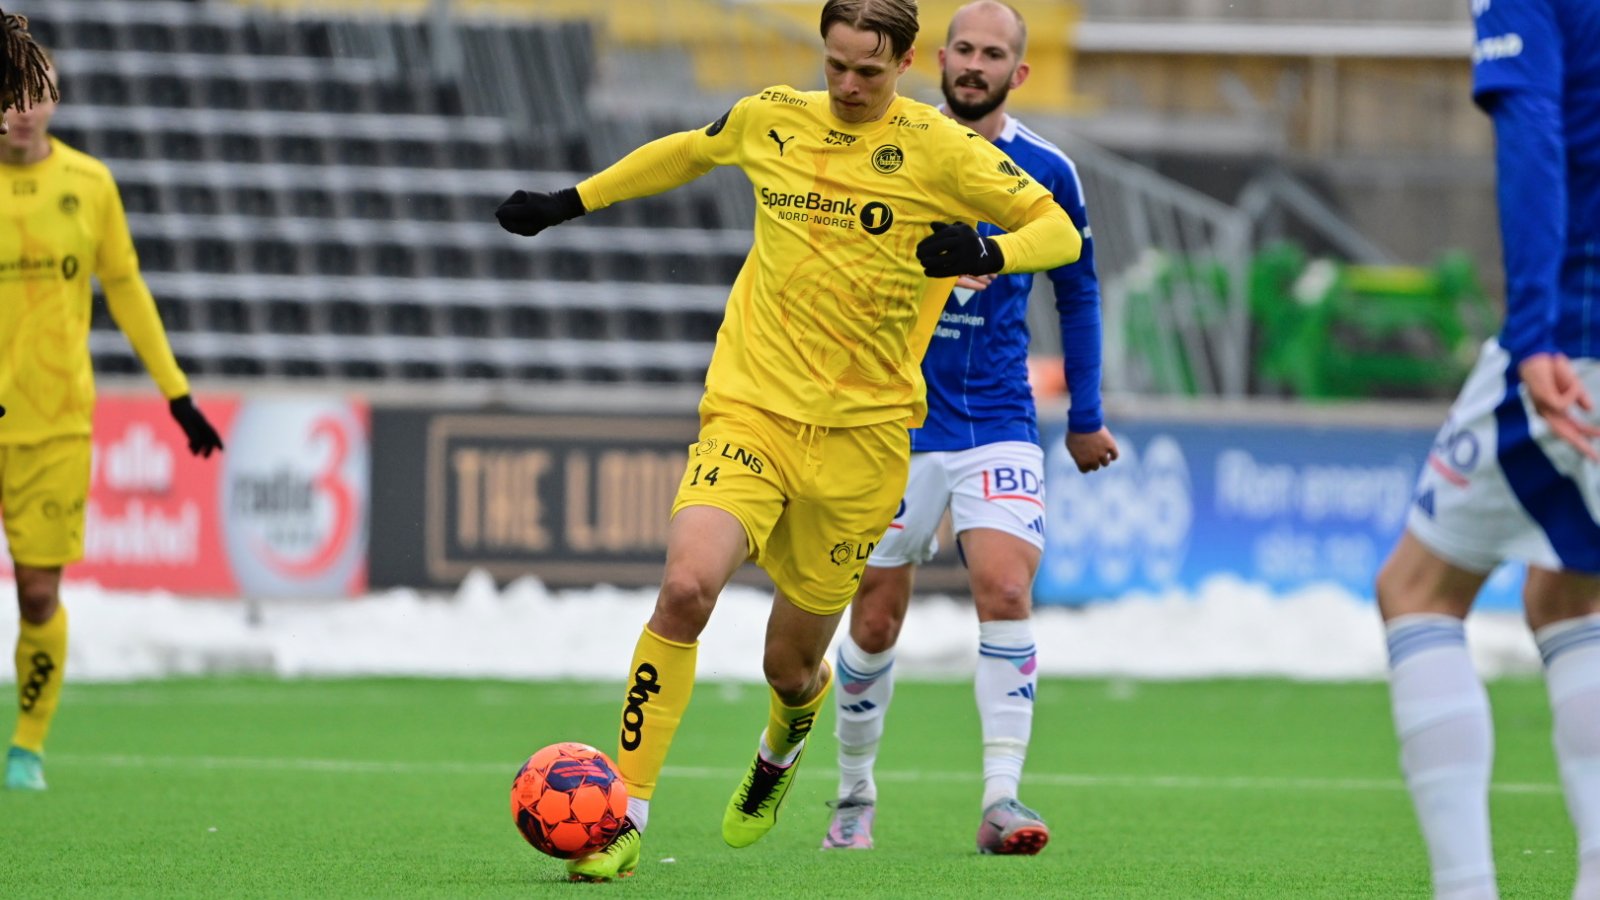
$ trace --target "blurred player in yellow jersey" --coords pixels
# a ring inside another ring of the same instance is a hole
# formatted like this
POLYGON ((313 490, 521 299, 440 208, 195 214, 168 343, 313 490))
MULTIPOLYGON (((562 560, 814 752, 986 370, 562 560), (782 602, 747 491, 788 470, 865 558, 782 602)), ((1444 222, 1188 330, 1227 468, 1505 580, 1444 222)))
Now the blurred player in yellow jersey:
POLYGON ((67 616, 58 596, 63 567, 82 557, 85 507, 89 485, 94 384, 88 344, 92 298, 90 279, 99 278, 110 312, 162 390, 194 453, 206 455, 222 449, 221 439, 190 399, 188 382, 175 361, 151 295, 143 281, 117 188, 104 164, 51 138, 47 131, 57 100, 48 96, 8 113, 9 132, 0 138, 0 402, 7 410, 0 422, 0 512, 14 565, 21 624, 15 656, 20 714, 7 756, 6 788, 43 790, 42 748, 59 699, 67 649, 67 616))
POLYGON ((572 189, 550 193, 515 192, 496 212, 503 228, 524 236, 619 201, 653 194, 687 183, 719 165, 739 166, 752 181, 757 209, 753 248, 734 283, 707 376, 699 440, 691 446, 673 511, 662 588, 633 658, 620 723, 618 763, 631 795, 627 826, 609 848, 568 865, 575 880, 609 880, 634 872, 656 782, 693 687, 697 641, 724 586, 746 559, 759 563, 777 585, 764 642, 764 670, 771 689, 769 715, 752 764, 723 812, 722 835, 730 846, 749 846, 771 829, 832 678, 825 652, 873 547, 894 516, 907 480, 910 426, 920 422, 927 408, 919 365, 956 276, 1051 269, 1078 257, 1079 231, 1047 190, 1019 171, 995 146, 927 105, 896 95, 897 81, 912 63, 918 26, 915 0, 826 0, 820 20, 827 91, 775 86, 743 99, 709 127, 655 140, 572 189), (984 238, 971 225, 978 220, 999 223, 1009 234, 984 238))

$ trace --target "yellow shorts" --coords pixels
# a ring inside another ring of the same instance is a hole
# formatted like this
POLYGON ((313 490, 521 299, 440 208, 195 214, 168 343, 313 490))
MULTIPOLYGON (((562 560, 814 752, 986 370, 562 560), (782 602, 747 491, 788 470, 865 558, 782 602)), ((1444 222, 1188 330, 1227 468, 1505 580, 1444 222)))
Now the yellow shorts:
POLYGON ((807 425, 754 407, 725 400, 709 402, 702 405, 700 440, 689 447, 688 464, 671 512, 691 506, 710 506, 730 512, 744 525, 752 551, 750 558, 763 568, 786 597, 802 609, 821 615, 839 613, 852 601, 868 556, 896 514, 907 480, 910 447, 907 429, 902 422, 831 428, 807 425))
POLYGON ((17 564, 40 568, 63 566, 83 558, 86 499, 90 483, 91 440, 86 436, 66 436, 26 445, 0 445, 0 512, 12 558, 17 564))

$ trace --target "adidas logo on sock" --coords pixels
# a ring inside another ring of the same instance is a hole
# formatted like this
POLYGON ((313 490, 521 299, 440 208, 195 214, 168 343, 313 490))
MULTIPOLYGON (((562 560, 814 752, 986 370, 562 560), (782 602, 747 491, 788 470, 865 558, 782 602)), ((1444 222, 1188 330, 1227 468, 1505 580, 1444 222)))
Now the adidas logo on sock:
POLYGON ((1035 690, 1033 684, 1024 684, 1022 687, 1008 692, 1006 696, 1014 696, 1019 697, 1033 701, 1035 700, 1035 690))

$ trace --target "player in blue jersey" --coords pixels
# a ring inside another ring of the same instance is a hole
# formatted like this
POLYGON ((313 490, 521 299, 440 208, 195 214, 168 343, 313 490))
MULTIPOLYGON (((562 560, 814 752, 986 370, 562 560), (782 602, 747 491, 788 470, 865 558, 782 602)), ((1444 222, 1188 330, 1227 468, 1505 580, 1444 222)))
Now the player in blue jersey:
MULTIPOLYGON (((894 649, 912 592, 914 566, 932 557, 938 523, 949 508, 978 613, 980 650, 975 687, 982 726, 984 790, 977 848, 986 853, 1033 854, 1048 842, 1048 829, 1038 815, 1016 797, 1031 730, 1037 675, 1031 623, 1031 587, 1044 545, 1044 463, 1027 369, 1028 333, 1025 320, 1032 276, 1009 275, 962 280, 948 300, 923 363, 930 409, 924 426, 911 432, 912 460, 905 496, 894 522, 871 556, 852 606, 849 634, 840 641, 836 663, 840 790, 823 848, 869 848, 877 798, 873 770, 892 690, 894 649)), ((1059 312, 1067 381, 1071 396, 1066 446, 1081 472, 1096 470, 1117 458, 1117 445, 1101 418, 1099 291, 1083 195, 1073 164, 1060 150, 1005 113, 1007 95, 1028 76, 1025 22, 1012 7, 992 0, 979 0, 956 11, 939 54, 946 113, 1006 151, 1014 166, 1051 190, 1083 235, 1080 260, 1050 272, 1059 312)), ((998 234, 998 229, 984 223, 982 234, 998 234)))
POLYGON ((1392 707, 1403 769, 1429 854, 1436 897, 1457 899, 1497 897, 1487 801, 1493 748, 1489 703, 1464 641, 1463 621, 1488 573, 1503 560, 1528 563, 1524 608, 1544 663, 1553 716, 1553 742, 1580 848, 1575 898, 1600 899, 1600 450, 1600 430, 1592 400, 1600 391, 1600 111, 1600 5, 1592 0, 1471 0, 1478 35, 1473 54, 1474 98, 1493 120, 1497 146, 1498 195, 1507 289, 1507 317, 1498 339, 1487 342, 1434 445, 1419 481, 1406 531, 1378 576, 1377 591, 1388 639, 1392 707))

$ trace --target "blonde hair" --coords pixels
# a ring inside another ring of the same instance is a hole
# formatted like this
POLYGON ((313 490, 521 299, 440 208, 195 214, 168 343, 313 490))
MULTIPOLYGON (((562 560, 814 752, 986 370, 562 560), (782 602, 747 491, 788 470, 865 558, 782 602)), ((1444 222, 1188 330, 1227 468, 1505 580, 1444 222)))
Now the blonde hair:
POLYGON ((879 36, 879 49, 886 40, 895 59, 902 58, 912 47, 919 30, 917 0, 827 0, 822 10, 820 30, 824 40, 833 24, 843 24, 859 30, 873 32, 879 36))

